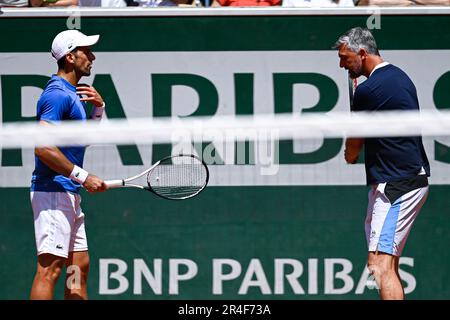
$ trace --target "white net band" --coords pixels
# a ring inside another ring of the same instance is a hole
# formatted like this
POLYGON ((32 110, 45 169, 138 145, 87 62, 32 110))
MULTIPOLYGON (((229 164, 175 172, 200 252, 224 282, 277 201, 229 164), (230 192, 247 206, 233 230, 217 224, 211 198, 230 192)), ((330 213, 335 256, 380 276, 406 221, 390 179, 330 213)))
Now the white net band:
POLYGON ((235 116, 196 117, 182 118, 141 118, 122 120, 104 120, 100 122, 76 122, 66 121, 56 126, 43 126, 36 123, 5 123, 0 128, 0 144, 2 148, 32 147, 46 145, 76 145, 109 144, 121 145, 135 143, 147 144, 172 143, 183 138, 198 141, 225 141, 256 140, 260 141, 276 139, 280 140, 349 137, 378 137, 401 136, 448 136, 450 132, 450 111, 435 111, 409 112, 401 112, 355 113, 351 114, 347 112, 324 114, 315 113, 296 115, 279 114, 275 115, 235 116))

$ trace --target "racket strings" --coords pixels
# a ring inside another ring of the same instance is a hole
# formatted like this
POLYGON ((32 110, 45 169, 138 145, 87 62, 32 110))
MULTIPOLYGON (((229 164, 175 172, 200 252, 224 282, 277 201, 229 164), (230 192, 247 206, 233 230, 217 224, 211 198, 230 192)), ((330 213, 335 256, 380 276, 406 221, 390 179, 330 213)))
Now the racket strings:
POLYGON ((147 177, 147 181, 150 188, 156 193, 164 197, 174 199, 181 199, 195 195, 203 189, 207 182, 208 176, 207 169, 199 159, 189 156, 185 156, 181 157, 173 158, 161 163, 152 170, 147 177), (169 162, 172 160, 176 161, 173 163, 169 162))

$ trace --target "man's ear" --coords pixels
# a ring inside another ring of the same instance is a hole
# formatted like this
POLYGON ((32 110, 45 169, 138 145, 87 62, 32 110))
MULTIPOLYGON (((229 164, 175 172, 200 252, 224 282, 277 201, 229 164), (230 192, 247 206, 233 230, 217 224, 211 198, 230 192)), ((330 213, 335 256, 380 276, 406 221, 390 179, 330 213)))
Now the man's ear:
POLYGON ((70 52, 65 55, 66 59, 66 62, 69 63, 74 63, 75 57, 75 56, 73 52, 70 52))
POLYGON ((361 48, 358 52, 359 56, 360 55, 362 59, 366 59, 366 58, 368 54, 366 50, 367 49, 361 48))

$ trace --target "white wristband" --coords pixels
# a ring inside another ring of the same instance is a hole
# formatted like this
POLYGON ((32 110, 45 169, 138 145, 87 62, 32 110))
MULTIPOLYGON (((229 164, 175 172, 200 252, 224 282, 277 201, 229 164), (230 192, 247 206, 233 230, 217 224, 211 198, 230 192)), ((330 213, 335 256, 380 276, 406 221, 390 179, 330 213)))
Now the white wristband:
POLYGON ((103 111, 104 113, 105 104, 103 101, 103 105, 100 107, 94 107, 91 114, 91 119, 96 120, 98 121, 102 119, 103 111))
POLYGON ((85 170, 75 165, 70 175, 70 179, 71 179, 77 182, 82 185, 84 183, 88 176, 88 172, 85 170))

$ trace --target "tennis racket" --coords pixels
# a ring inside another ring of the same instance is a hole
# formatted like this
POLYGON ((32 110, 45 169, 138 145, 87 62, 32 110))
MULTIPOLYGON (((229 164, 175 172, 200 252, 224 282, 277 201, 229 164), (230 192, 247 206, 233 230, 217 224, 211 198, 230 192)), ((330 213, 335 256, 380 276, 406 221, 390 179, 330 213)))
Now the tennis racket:
POLYGON ((184 200, 198 195, 207 185, 209 178, 209 170, 205 163, 196 156, 189 154, 180 154, 182 155, 168 156, 158 161, 149 168, 141 173, 135 176, 120 180, 108 180, 104 183, 110 188, 114 188, 131 187, 149 191, 163 198, 171 200, 184 200), (136 180, 147 175, 147 185, 141 185, 132 182, 136 180))
POLYGON ((350 107, 350 111, 353 111, 354 109, 353 103, 354 93, 356 89, 357 83, 357 78, 353 79, 349 76, 348 78, 349 94, 350 107))
MULTIPOLYGON (((350 111, 354 111, 354 106, 353 102, 354 98, 354 93, 356 89, 358 83, 357 82, 357 78, 354 79, 349 76, 348 77, 349 96, 350 107, 350 111)), ((358 162, 358 158, 356 161, 351 162, 351 164, 354 164, 358 162)))

